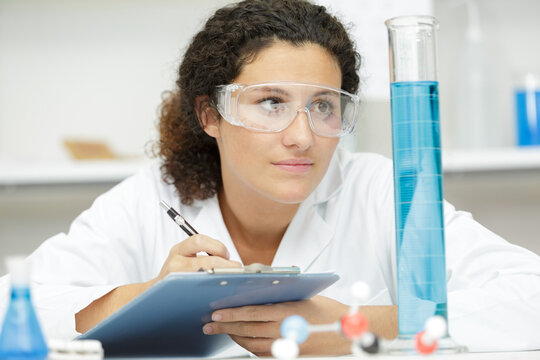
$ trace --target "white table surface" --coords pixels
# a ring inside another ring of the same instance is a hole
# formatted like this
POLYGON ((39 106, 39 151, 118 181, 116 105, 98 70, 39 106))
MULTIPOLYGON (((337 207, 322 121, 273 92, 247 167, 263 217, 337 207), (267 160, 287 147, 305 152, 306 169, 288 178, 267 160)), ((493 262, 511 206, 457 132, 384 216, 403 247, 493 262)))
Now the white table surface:
MULTIPOLYGON (((325 360, 360 359, 385 360, 407 359, 408 360, 427 360, 431 359, 435 360, 439 359, 444 360, 534 360, 540 360, 540 350, 535 351, 509 352, 470 353, 466 353, 447 355, 431 355, 427 356, 423 355, 405 355, 401 356, 389 355, 373 355, 365 354, 358 357, 351 356, 331 357, 301 357, 298 359, 307 360, 325 360)), ((179 359, 183 360, 194 359, 200 360, 204 358, 180 358, 170 357, 166 358, 160 357, 154 358, 111 358, 109 359, 122 360, 130 360, 134 359, 143 360, 161 360, 165 359, 172 360, 179 359)), ((226 358, 226 360, 242 360, 251 359, 248 357, 241 358, 226 358)))

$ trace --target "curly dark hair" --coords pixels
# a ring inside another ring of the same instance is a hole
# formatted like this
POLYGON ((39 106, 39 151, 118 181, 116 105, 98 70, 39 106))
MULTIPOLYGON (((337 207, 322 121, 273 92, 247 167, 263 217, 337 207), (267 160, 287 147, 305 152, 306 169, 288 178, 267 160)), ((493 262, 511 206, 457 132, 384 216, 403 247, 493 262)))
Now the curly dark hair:
POLYGON ((194 199, 203 200, 212 197, 219 191, 222 182, 219 153, 215 139, 205 133, 196 111, 196 97, 208 95, 208 100, 198 105, 199 112, 214 106, 216 86, 230 83, 238 76, 244 65, 250 61, 261 51, 277 41, 284 41, 296 46, 307 44, 318 44, 332 54, 339 64, 342 75, 342 89, 351 93, 356 93, 359 81, 358 72, 361 60, 344 26, 338 19, 327 12, 325 7, 316 5, 304 0, 247 0, 218 9, 207 21, 204 27, 191 41, 179 69, 176 91, 166 92, 160 109, 159 136, 156 153, 163 161, 161 168, 164 181, 174 185, 183 204, 192 204, 194 199))

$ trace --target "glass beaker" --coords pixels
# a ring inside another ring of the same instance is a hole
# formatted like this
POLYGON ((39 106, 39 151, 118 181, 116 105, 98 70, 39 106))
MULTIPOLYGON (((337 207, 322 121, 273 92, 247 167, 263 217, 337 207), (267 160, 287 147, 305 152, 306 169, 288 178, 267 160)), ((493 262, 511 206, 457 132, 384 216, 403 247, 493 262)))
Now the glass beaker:
POLYGON ((532 73, 527 73, 522 84, 515 90, 515 106, 516 116, 517 142, 518 146, 523 146, 540 145, 540 84, 536 76, 532 73))
MULTIPOLYGON (((390 52, 391 103, 396 235, 399 338, 390 346, 390 353, 399 353, 415 351, 414 336, 424 330, 425 323, 431 317, 437 315, 447 320, 447 306, 442 173, 436 52, 438 21, 432 16, 405 16, 390 19, 385 22, 388 29, 390 52)), ((464 349, 455 345, 447 335, 439 344, 438 352, 456 352, 464 349)))

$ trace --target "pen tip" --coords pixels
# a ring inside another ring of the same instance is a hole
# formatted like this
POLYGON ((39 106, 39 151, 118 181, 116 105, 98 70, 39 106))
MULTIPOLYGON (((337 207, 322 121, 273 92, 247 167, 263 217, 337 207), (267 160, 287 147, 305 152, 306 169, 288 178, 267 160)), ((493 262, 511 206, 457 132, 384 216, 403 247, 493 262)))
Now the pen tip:
POLYGON ((162 201, 160 201, 160 204, 163 209, 167 211, 171 208, 170 207, 166 202, 162 201))

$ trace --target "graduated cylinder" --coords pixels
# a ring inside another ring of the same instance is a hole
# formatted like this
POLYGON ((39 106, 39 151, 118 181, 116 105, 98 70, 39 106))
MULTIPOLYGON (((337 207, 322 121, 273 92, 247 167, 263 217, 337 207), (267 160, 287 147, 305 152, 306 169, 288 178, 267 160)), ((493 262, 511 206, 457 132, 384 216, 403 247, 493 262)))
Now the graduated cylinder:
POLYGON ((423 330, 426 320, 433 315, 439 315, 447 319, 446 275, 440 133, 439 120, 439 102, 436 60, 436 40, 437 20, 429 16, 409 16, 394 18, 386 21, 389 35, 390 55, 391 103, 394 177, 398 298, 399 338, 408 338, 423 330))

